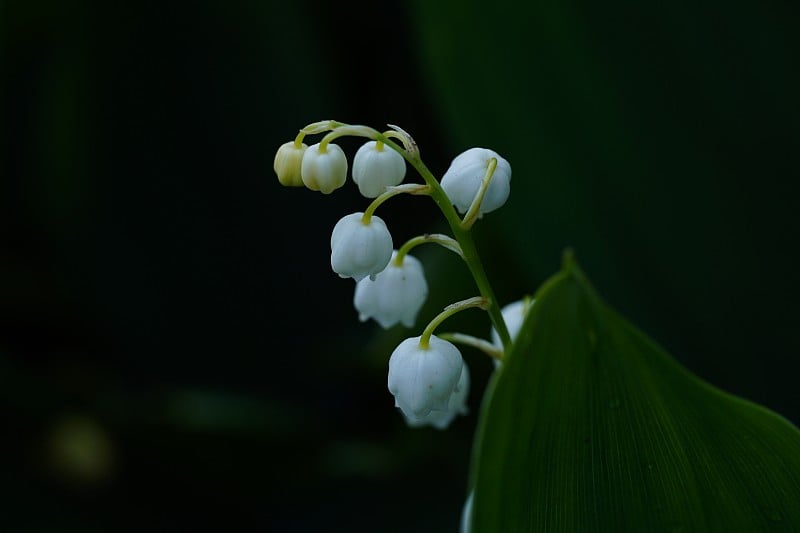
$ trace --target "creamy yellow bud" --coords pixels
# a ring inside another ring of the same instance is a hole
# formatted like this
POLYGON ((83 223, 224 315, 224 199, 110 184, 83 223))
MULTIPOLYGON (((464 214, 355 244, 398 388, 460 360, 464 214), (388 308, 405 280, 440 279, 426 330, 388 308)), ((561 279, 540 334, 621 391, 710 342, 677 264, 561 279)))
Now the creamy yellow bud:
POLYGON ((294 141, 290 141, 280 146, 275 156, 274 163, 274 169, 280 183, 285 186, 298 187, 304 186, 301 176, 301 168, 303 156, 308 146, 302 142, 298 147, 294 141))

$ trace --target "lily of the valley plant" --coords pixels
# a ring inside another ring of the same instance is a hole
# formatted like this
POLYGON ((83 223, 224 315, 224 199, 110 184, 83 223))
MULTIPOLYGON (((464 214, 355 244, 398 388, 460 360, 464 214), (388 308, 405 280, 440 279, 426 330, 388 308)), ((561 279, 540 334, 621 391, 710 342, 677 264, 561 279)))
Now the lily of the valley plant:
POLYGON ((341 277, 354 279, 354 304, 360 320, 373 320, 385 329, 398 325, 412 329, 430 291, 422 263, 410 254, 421 244, 437 244, 459 255, 475 281, 476 295, 448 306, 422 328, 400 342, 388 358, 388 390, 409 427, 448 428, 466 409, 471 376, 457 345, 472 346, 494 358, 498 370, 476 446, 477 455, 461 516, 461 532, 498 531, 571 530, 646 531, 684 529, 703 531, 746 531, 797 530, 800 523, 800 434, 796 427, 768 410, 727 394, 698 379, 601 301, 567 253, 563 270, 537 292, 537 324, 522 324, 535 301, 529 294, 505 304, 497 300, 473 239, 472 227, 486 215, 502 207, 510 196, 511 168, 507 160, 488 148, 471 148, 456 156, 439 181, 424 164, 415 141, 395 125, 383 131, 326 120, 301 128, 295 139, 279 147, 273 166, 280 182, 329 194, 347 184, 348 158, 333 141, 347 135, 366 139, 353 159, 352 178, 362 195, 371 200, 361 212, 344 215, 331 231, 331 268, 341 277), (396 246, 387 222, 376 213, 382 203, 402 193, 429 197, 439 207, 449 226, 449 234, 422 234, 396 246), (486 339, 462 333, 436 333, 449 317, 468 308, 485 310, 490 322, 486 339), (530 391, 535 382, 536 401, 515 402, 517 391, 530 391), (409 165, 422 179, 404 183, 409 165), (565 344, 547 361, 544 356, 559 340, 565 344), (305 137, 322 134, 319 143, 307 147, 305 137), (511 361, 506 359, 514 343, 520 342, 511 361))
MULTIPOLYGON (((473 225, 485 215, 503 206, 510 194, 511 168, 509 162, 491 149, 474 147, 456 156, 441 179, 437 180, 421 159, 418 146, 408 133, 395 126, 383 132, 363 125, 350 125, 328 119, 301 128, 295 139, 279 146, 274 159, 274 170, 281 184, 330 194, 347 184, 348 161, 343 149, 333 141, 346 135, 367 139, 353 158, 351 175, 360 193, 371 201, 363 211, 345 215, 335 224, 331 234, 331 267, 341 278, 351 278, 355 281, 353 303, 361 321, 373 320, 386 330, 400 323, 407 328, 413 327, 429 292, 422 263, 410 253, 416 246, 427 243, 438 244, 460 256, 474 279, 478 294, 471 298, 451 304, 429 322, 419 335, 407 338, 398 345, 388 359, 388 389, 405 422, 411 427, 447 428, 457 416, 468 414, 467 400, 470 383, 469 370, 456 344, 471 346, 494 358, 497 368, 509 351, 533 300, 528 294, 504 305, 498 302, 484 269, 471 232, 473 225), (396 247, 387 223, 375 213, 384 202, 400 194, 427 196, 437 203, 453 234, 421 234, 396 247), (457 331, 436 335, 435 330, 449 317, 470 307, 486 311, 491 323, 488 340, 457 331), (408 164, 418 173, 423 182, 404 183, 408 164), (318 143, 308 146, 304 141, 308 135, 323 135, 318 143)), ((461 531, 469 531, 470 496, 465 504, 461 531)))
POLYGON ((346 135, 367 139, 353 157, 351 175, 360 193, 371 201, 363 211, 347 214, 336 223, 331 234, 331 267, 340 277, 354 279, 354 305, 361 321, 374 320, 385 330, 399 324, 412 328, 429 292, 422 263, 410 253, 416 246, 427 243, 437 244, 459 255, 474 278, 478 295, 452 304, 431 320, 418 336, 409 337, 399 344, 388 359, 388 389, 404 419, 410 427, 447 428, 456 417, 468 413, 466 401, 470 384, 468 368, 456 343, 474 347, 494 358, 498 366, 512 344, 532 300, 528 295, 504 305, 497 301, 480 259, 471 231, 472 226, 485 215, 501 207, 510 195, 511 169, 509 162, 490 148, 471 148, 456 156, 441 179, 437 180, 421 159, 418 146, 408 133, 395 126, 383 132, 363 125, 350 125, 328 119, 301 128, 295 139, 280 145, 274 159, 274 170, 281 184, 330 194, 347 184, 348 160, 343 149, 333 141, 346 135), (399 194, 428 196, 435 202, 449 224, 452 234, 421 234, 396 247, 387 223, 375 213, 384 202, 399 194), (486 310, 490 321, 489 340, 462 333, 434 334, 441 323, 454 314, 470 308, 486 310), (408 165, 415 169, 423 182, 405 182, 408 165), (304 141, 311 135, 323 135, 318 143, 309 146, 304 141))

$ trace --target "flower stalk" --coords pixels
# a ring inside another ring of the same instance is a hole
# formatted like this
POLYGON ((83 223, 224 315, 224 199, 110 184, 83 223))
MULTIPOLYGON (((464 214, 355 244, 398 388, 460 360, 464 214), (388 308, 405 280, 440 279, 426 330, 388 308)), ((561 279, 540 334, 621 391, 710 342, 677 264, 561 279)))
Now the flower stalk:
POLYGON ((458 241, 444 234, 426 234, 410 239, 400 247, 394 261, 398 265, 402 264, 403 259, 408 252, 415 247, 421 244, 428 243, 433 243, 438 244, 456 253, 463 258, 463 254, 458 241))
POLYGON ((411 183, 387 188, 387 191, 375 198, 365 210, 362 219, 365 224, 368 224, 371 217, 380 205, 389 199, 400 194, 407 194, 420 195, 429 193, 429 187, 425 185, 411 183))
POLYGON ((383 134, 379 134, 374 140, 380 140, 390 147, 399 152, 422 177, 429 189, 428 194, 434 201, 442 212, 450 227, 454 237, 459 244, 465 261, 475 281, 477 287, 481 295, 487 302, 486 310, 500 338, 505 352, 509 350, 512 342, 493 290, 479 255, 473 238, 469 228, 462 227, 462 220, 436 178, 419 157, 418 153, 414 154, 410 153, 383 134))
POLYGON ((419 344, 422 349, 427 349, 432 335, 435 330, 444 320, 457 313, 467 309, 477 307, 486 310, 489 305, 488 299, 481 297, 472 297, 449 305, 440 313, 426 326, 420 338, 419 344))
POLYGON ((480 215, 480 208, 497 166, 497 158, 491 158, 489 162, 485 176, 482 180, 478 192, 463 219, 461 225, 463 228, 469 230, 480 215))

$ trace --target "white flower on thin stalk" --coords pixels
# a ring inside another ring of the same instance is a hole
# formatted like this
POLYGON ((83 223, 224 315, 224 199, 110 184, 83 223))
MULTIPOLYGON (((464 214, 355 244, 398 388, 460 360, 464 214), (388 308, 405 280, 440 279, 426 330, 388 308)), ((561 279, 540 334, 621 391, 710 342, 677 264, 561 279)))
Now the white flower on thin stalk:
POLYGON ((478 217, 497 209, 505 203, 510 193, 511 168, 509 162, 492 150, 483 148, 471 148, 461 153, 453 159, 450 166, 441 179, 441 186, 450 200, 461 214, 467 213, 478 194, 492 159, 496 159, 496 166, 477 213, 478 217))
POLYGON ((328 143, 323 146, 321 142, 307 148, 302 158, 301 169, 301 178, 306 187, 312 190, 328 194, 343 186, 346 181, 348 166, 347 159, 341 147, 333 143, 328 143))
POLYGON ((352 277, 357 282, 367 277, 374 280, 377 274, 385 269, 391 258, 393 251, 393 243, 391 235, 382 219, 374 215, 364 218, 364 213, 360 212, 345 216, 339 220, 332 231, 331 240, 331 267, 342 278, 352 277))
POLYGON ((285 186, 300 187, 304 186, 301 176, 301 167, 304 154, 308 147, 305 143, 294 141, 290 141, 280 146, 276 153, 273 164, 273 168, 277 176, 280 183, 285 186))
POLYGON ((406 327, 412 327, 428 295, 428 288, 421 261, 406 253, 397 262, 398 252, 394 251, 391 259, 385 269, 376 275, 374 280, 367 277, 357 282, 354 298, 354 305, 362 322, 372 318, 386 330, 400 322, 406 327))
POLYGON ((450 400, 460 379, 464 364, 460 351, 451 343, 431 334, 427 346, 420 342, 421 337, 408 338, 401 342, 393 352, 389 361, 388 388, 395 399, 395 406, 399 408, 405 416, 413 418, 425 417, 433 411, 448 411, 450 400))
POLYGON ((467 364, 463 363, 462 372, 458 382, 449 400, 447 410, 432 410, 427 415, 419 417, 413 417, 403 414, 406 423, 411 427, 417 428, 427 426, 431 426, 437 429, 443 430, 447 428, 458 415, 464 415, 468 414, 467 399, 469 394, 470 380, 470 376, 467 364))
MULTIPOLYGON (((501 309, 501 312, 512 342, 516 340, 527 313, 530 308, 534 303, 534 299, 524 298, 508 304, 501 309)), ((496 329, 492 325, 491 334, 492 343, 502 349, 502 342, 496 329)))
POLYGON ((375 198, 386 191, 387 187, 396 186, 402 182, 406 173, 406 164, 404 158, 395 150, 385 146, 383 142, 368 141, 359 148, 353 160, 352 177, 362 195, 368 198, 375 198))

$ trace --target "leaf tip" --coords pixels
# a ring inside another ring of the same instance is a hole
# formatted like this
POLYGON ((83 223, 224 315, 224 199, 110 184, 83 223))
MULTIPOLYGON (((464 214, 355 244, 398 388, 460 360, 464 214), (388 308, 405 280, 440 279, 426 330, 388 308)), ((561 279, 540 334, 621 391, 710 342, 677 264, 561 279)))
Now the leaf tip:
POLYGON ((577 262, 575 258, 575 251, 570 247, 566 247, 562 253, 562 268, 565 272, 569 272, 574 270, 577 266, 577 262))

